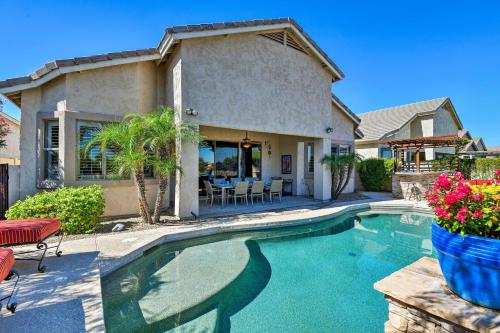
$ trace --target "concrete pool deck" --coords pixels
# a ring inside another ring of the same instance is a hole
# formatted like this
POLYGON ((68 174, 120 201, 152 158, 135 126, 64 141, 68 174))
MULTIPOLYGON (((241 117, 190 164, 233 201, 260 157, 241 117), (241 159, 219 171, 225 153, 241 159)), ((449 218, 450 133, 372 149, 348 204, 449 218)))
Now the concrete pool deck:
MULTIPOLYGON (((181 221, 177 223, 152 229, 108 234, 98 234, 91 238, 64 241, 62 245, 63 255, 60 259, 50 254, 47 260, 47 272, 43 274, 37 273, 33 262, 16 262, 16 269, 22 274, 16 299, 19 305, 15 315, 11 315, 4 310, 0 313, 0 326, 7 331, 22 332, 86 332, 105 332, 102 304, 100 278, 142 256, 145 251, 164 243, 235 231, 240 231, 297 225, 311 223, 355 209, 370 208, 383 211, 398 210, 412 210, 424 213, 431 213, 424 202, 393 200, 390 194, 363 193, 372 199, 333 204, 315 209, 311 206, 301 207, 285 212, 269 212, 220 218, 212 218, 195 221, 181 221)), ((1 295, 7 290, 9 284, 3 282, 0 286, 1 295)))

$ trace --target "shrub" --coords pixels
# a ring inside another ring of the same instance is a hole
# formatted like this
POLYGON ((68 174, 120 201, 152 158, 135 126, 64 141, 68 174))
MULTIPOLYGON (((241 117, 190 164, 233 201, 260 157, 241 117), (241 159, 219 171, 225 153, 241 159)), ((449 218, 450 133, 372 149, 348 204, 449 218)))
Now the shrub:
POLYGON ((500 170, 496 170, 497 178, 498 179, 479 183, 474 181, 465 181, 462 174, 458 171, 453 177, 445 174, 440 175, 431 191, 427 192, 426 196, 429 204, 433 209, 436 215, 435 219, 438 224, 449 232, 479 236, 500 239, 500 170))
POLYGON ((7 212, 6 216, 8 220, 16 219, 53 217, 61 219, 62 228, 65 233, 71 234, 88 233, 92 232, 99 223, 101 215, 103 214, 105 205, 102 187, 97 185, 92 185, 87 187, 65 187, 52 191, 46 191, 38 193, 32 196, 27 196, 25 200, 16 202, 7 212))
POLYGON ((361 182, 365 190, 370 191, 383 191, 389 184, 390 186, 392 171, 392 160, 388 159, 380 158, 370 158, 361 161, 358 166, 358 170, 361 182))
POLYGON ((475 160, 475 175, 474 173, 475 178, 480 179, 492 179, 494 176, 495 170, 496 170, 500 169, 500 158, 481 158, 475 160))

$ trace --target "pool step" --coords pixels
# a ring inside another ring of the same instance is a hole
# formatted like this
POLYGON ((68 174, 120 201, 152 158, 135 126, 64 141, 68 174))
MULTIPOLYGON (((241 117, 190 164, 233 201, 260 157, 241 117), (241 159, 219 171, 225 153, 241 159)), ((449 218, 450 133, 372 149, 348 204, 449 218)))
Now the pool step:
POLYGON ((182 313, 210 299, 233 282, 245 269, 250 259, 250 252, 245 243, 246 239, 232 239, 188 248, 183 251, 165 266, 163 266, 150 277, 150 283, 154 285, 138 302, 144 319, 147 324, 153 324, 182 313))

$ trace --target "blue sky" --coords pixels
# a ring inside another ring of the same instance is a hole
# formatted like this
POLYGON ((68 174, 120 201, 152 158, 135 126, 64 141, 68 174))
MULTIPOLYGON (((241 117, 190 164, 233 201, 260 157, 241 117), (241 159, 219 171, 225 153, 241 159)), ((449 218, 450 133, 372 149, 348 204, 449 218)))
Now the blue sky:
MULTIPOLYGON (((158 1, 0 1, 0 21, 2 27, 0 61, 0 79, 24 75, 33 71, 46 62, 55 59, 156 46, 166 26, 173 25, 275 17, 293 17, 345 72, 347 78, 333 85, 334 92, 356 113, 443 96, 451 98, 465 126, 475 136, 482 136, 487 145, 500 145, 500 1, 332 1, 301 2, 287 1, 158 1)), ((20 112, 7 103, 5 111, 18 118, 20 112)))

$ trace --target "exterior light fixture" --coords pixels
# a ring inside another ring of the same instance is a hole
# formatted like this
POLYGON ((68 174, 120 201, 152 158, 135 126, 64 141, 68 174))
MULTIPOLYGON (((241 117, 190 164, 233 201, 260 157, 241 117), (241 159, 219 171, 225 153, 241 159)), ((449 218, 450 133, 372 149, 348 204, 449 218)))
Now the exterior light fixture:
POLYGON ((331 134, 333 132, 333 128, 329 127, 327 128, 326 129, 326 133, 331 134))
POLYGON ((246 133, 245 138, 242 140, 243 144, 242 142, 242 147, 246 149, 251 148, 252 144, 249 138, 248 137, 248 133, 246 130, 246 133))
POLYGON ((198 115, 198 111, 197 111, 192 108, 187 108, 185 111, 186 115, 196 116, 198 115))

